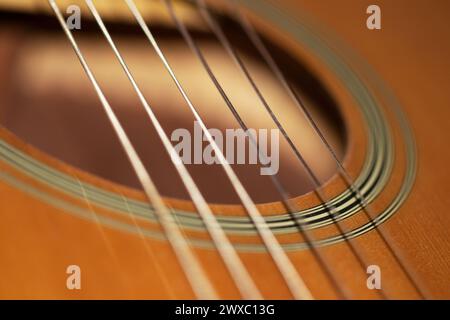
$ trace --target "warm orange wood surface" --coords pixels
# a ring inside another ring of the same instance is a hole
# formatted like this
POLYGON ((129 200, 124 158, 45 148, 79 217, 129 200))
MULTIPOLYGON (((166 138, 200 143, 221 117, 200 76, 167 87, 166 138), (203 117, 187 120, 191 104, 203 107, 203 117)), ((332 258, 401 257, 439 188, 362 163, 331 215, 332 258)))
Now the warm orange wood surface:
MULTIPOLYGON (((382 8, 383 30, 371 32, 365 28, 365 8, 372 2, 359 0, 332 1, 295 0, 282 2, 294 13, 299 10, 309 14, 331 30, 372 65, 397 96, 414 131, 418 149, 418 172, 412 193, 397 213, 382 226, 414 272, 414 277, 426 290, 426 298, 450 299, 450 218, 448 214, 450 181, 450 153, 447 148, 450 95, 448 91, 450 84, 450 31, 446 15, 450 10, 449 1, 377 1, 382 8)), ((105 227, 73 216, 0 181, 0 298, 158 298, 193 298, 193 294, 167 243, 105 227), (71 264, 80 265, 82 272, 82 290, 66 290, 66 267, 71 264)), ((371 231, 353 241, 371 264, 381 265, 383 274, 383 286, 389 298, 419 298, 375 232, 371 231)), ((366 274, 357 263, 345 243, 321 249, 337 275, 340 283, 350 298, 380 298, 379 294, 366 288, 366 274)), ((253 253, 242 253, 241 257, 265 298, 291 298, 287 288, 267 254, 253 253)), ((334 79, 324 71, 323 76, 339 102, 351 134, 346 166, 354 176, 360 168, 364 153, 364 133, 358 113, 352 114, 349 97, 330 82, 334 79)), ((136 199, 146 199, 140 192, 113 184, 65 165, 28 146, 2 129, 0 137, 38 159, 81 180, 136 199)), ((288 253, 316 299, 339 297, 309 251, 288 253)), ((195 249, 222 298, 240 298, 217 253, 211 250, 195 249)), ((114 216, 113 212, 94 206, 87 201, 73 199, 57 190, 33 180, 0 161, 0 170, 53 195, 97 213, 114 216)), ((374 211, 382 210, 401 181, 402 167, 398 164, 386 192, 372 205, 374 211)), ((345 186, 336 176, 326 187, 327 194, 335 194, 345 186)), ((318 203, 312 193, 296 199, 299 206, 318 203)), ((215 212, 244 214, 234 207, 217 206, 215 212)), ((267 214, 280 209, 279 203, 260 207, 267 214)), ((188 202, 176 201, 171 204, 179 208, 193 208, 188 202)), ((355 216, 347 225, 357 224, 362 216, 355 216)), ((241 239, 236 236, 235 240, 258 242, 258 239, 241 239)), ((289 236, 282 241, 293 241, 297 237, 289 236)), ((404 155, 400 152, 397 156, 399 161, 404 155)), ((206 237, 199 233, 191 237, 206 237)), ((396 144, 401 143, 396 135, 396 144)), ((335 233, 330 229, 323 232, 335 233)))

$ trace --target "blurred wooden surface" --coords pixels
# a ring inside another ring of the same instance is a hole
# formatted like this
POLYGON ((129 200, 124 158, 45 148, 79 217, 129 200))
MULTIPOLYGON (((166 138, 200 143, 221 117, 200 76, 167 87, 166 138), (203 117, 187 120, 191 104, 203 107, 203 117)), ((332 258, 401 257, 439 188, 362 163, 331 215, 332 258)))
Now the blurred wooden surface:
MULTIPOLYGON (((417 143, 419 165, 414 189, 406 202, 394 216, 381 227, 386 228, 421 282, 427 288, 427 297, 450 299, 450 243, 449 238, 450 218, 448 214, 450 182, 450 152, 447 147, 450 95, 448 89, 450 85, 450 30, 447 15, 450 10, 450 1, 425 1, 383 0, 377 1, 382 10, 382 31, 370 31, 365 28, 366 10, 371 1, 353 0, 334 1, 284 0, 285 4, 293 14, 298 10, 311 15, 329 28, 373 66, 399 99, 413 129, 417 143)), ((0 266, 0 298, 192 298, 192 293, 167 243, 149 239, 144 240, 134 235, 100 226, 69 215, 12 187, 8 183, 0 182, 0 251, 2 262, 0 266), (84 287, 81 291, 68 291, 65 287, 65 267, 70 264, 79 264, 82 270, 84 287), (142 243, 150 245, 150 252, 142 243)), ((354 241, 365 244, 372 261, 385 266, 385 283, 395 298, 419 298, 402 275, 398 275, 398 268, 372 232, 354 241)), ((254 253, 245 253, 241 256, 266 298, 291 298, 267 255, 254 253)), ((336 270, 348 281, 342 285, 352 288, 352 298, 380 298, 377 294, 364 288, 365 275, 348 256, 348 251, 342 243, 324 249, 335 264, 336 270)), ((316 298, 333 298, 337 296, 309 252, 304 251, 290 254, 316 298)), ((198 254, 223 298, 238 298, 237 292, 214 251, 197 249, 198 254)), ((51 160, 2 131, 1 137, 64 171, 73 173, 72 169, 51 160)), ((0 162, 1 171, 19 177, 31 186, 36 183, 0 162)), ((65 198, 63 194, 46 186, 35 185, 58 197, 65 198)), ((93 179, 93 183, 113 189, 107 182, 93 179)), ((92 210, 89 203, 76 203, 92 210)), ((142 194, 135 192, 133 197, 142 198, 142 194)), ((120 189, 119 192, 130 193, 134 192, 120 189)), ((74 203, 74 199, 64 199, 74 203)))

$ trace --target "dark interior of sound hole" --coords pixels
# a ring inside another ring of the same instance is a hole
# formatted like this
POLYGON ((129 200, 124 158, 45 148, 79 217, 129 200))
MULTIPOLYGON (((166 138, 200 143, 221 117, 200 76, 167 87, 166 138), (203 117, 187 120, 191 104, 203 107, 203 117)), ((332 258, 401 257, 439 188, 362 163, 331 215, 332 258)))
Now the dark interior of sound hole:
MULTIPOLYGON (((33 146, 67 163, 105 179, 135 188, 141 188, 92 88, 54 17, 1 13, 0 42, 0 124, 33 146)), ((76 36, 114 109, 162 194, 166 196, 188 199, 186 192, 143 109, 125 78, 119 78, 120 68, 96 25, 91 20, 85 20, 81 31, 76 31, 76 36)), ((132 70, 142 82, 142 88, 168 134, 178 128, 193 129, 193 118, 141 32, 134 24, 109 23, 107 25, 132 70)), ((152 29, 189 94, 209 127, 222 129, 238 127, 237 123, 230 120, 230 113, 219 96, 209 99, 214 89, 199 65, 194 68, 196 61, 178 32, 169 26, 153 25, 152 29)), ((275 44, 264 39, 286 76, 307 102, 307 106, 324 130, 341 158, 345 154, 346 140, 345 126, 335 102, 326 89, 301 61, 275 44)), ((250 90, 241 85, 246 79, 236 80, 241 76, 233 64, 212 34, 200 29, 193 29, 193 34, 207 54, 224 85, 236 102, 243 101, 239 109, 250 127, 263 127, 268 123, 264 109, 256 99, 250 105, 244 103, 251 95, 250 90)), ((221 23, 235 46, 260 78, 261 88, 268 96, 281 97, 285 94, 237 24, 232 20, 222 16, 221 23)), ((189 170, 208 201, 218 203, 239 203, 222 169, 217 165, 188 165, 189 170)), ((280 152, 280 167, 278 176, 284 187, 293 195, 303 194, 313 189, 309 178, 290 150, 282 142, 280 152)), ((257 165, 233 165, 235 170, 256 202, 269 202, 281 199, 270 179, 261 175, 257 165)), ((304 151, 322 181, 329 179, 336 171, 336 167, 313 147, 305 147, 304 151)), ((293 107, 276 106, 281 120, 294 121, 288 128, 293 135, 299 130, 297 144, 302 144, 302 130, 307 130, 302 114, 293 107)), ((277 97, 270 101, 277 105, 277 97)))

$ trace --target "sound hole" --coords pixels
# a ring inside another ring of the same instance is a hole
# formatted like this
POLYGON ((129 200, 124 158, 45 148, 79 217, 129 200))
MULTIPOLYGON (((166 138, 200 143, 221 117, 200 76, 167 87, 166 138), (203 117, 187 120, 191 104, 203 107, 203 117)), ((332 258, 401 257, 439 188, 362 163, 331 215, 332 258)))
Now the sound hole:
MULTIPOLYGON (((64 162, 113 182, 136 188, 140 186, 92 88, 68 42, 53 17, 34 18, 24 15, 6 15, 1 21, 0 52, 1 56, 0 115, 1 124, 27 142, 64 162)), ((161 192, 165 196, 188 199, 187 194, 144 110, 108 45, 93 21, 83 21, 83 29, 75 33, 85 56, 100 84, 161 192)), ((142 32, 133 24, 107 22, 107 26, 147 98, 169 136, 175 129, 184 128, 193 133, 194 118, 142 32)), ((279 119, 321 181, 327 181, 336 171, 336 166, 305 119, 259 56, 239 27, 232 19, 223 16, 220 21, 249 67, 258 85, 279 119)), ((202 67, 173 26, 158 24, 151 27, 174 70, 208 127, 222 130, 239 127, 202 67)), ((306 102, 308 108, 339 155, 343 157, 346 144, 345 127, 337 106, 325 88, 300 60, 265 38, 268 46, 284 72, 306 102)), ((275 127, 251 87, 220 44, 208 30, 200 27, 192 31, 226 92, 248 127, 258 129, 275 127)), ((238 199, 219 165, 192 165, 187 166, 208 201, 219 203, 237 203, 238 199)), ((307 174, 280 135, 280 148, 278 176, 284 187, 294 196, 311 191, 313 187, 307 174)), ((256 202, 268 202, 280 199, 269 178, 260 174, 259 165, 232 165, 256 202)))

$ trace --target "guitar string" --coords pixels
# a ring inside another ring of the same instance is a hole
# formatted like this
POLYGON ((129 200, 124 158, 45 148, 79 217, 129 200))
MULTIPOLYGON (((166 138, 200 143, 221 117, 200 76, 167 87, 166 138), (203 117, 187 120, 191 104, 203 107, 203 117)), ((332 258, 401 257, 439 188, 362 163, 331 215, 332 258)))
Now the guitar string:
POLYGON ((232 168, 225 158, 222 151, 212 137, 205 124, 175 75, 168 61, 160 48, 136 6, 133 0, 125 0, 131 11, 159 57, 190 109, 219 160, 233 187, 254 224, 270 255, 286 283, 291 293, 295 299, 313 299, 311 293, 284 250, 283 249, 277 239, 268 226, 264 218, 259 211, 256 206, 232 168))
POLYGON ((234 0, 226 0, 232 7, 242 27, 257 50, 287 92, 291 99, 298 108, 302 112, 310 126, 317 135, 323 145, 332 157, 338 168, 339 172, 345 183, 357 201, 359 206, 364 213, 370 224, 376 231, 388 250, 394 258, 402 271, 417 292, 422 298, 426 298, 425 291, 420 286, 418 282, 414 280, 413 273, 407 266, 405 259, 399 250, 394 247, 393 241, 388 241, 389 235, 374 222, 373 213, 369 204, 366 200, 361 191, 355 184, 354 181, 344 166, 331 145, 327 140, 324 134, 315 121, 313 117, 306 107, 304 102, 288 81, 259 35, 252 25, 241 11, 234 0))
MULTIPOLYGON (((325 196, 321 188, 321 183, 314 172, 293 142, 286 131, 283 126, 274 113, 246 66, 239 55, 234 48, 220 26, 210 12, 204 1, 200 0, 195 0, 196 3, 203 17, 204 17, 211 29, 250 84, 267 112, 280 131, 299 161, 306 170, 309 178, 312 182, 315 188, 314 191, 326 211, 328 216, 332 221, 338 232, 344 239, 349 249, 362 269, 362 270, 366 270, 367 263, 364 260, 363 256, 354 243, 349 240, 344 231, 340 222, 335 218, 337 210, 332 204, 328 204, 325 196)), ((383 298, 387 298, 384 292, 381 288, 378 292, 383 298)))
MULTIPOLYGON (((105 228, 101 222, 99 218, 99 214, 95 210, 93 205, 87 194, 86 189, 77 174, 73 169, 69 169, 69 174, 73 176, 77 182, 89 212, 92 216, 95 222, 95 225, 106 248, 107 253, 110 256, 115 267, 121 270, 122 268, 120 261, 115 251, 112 243, 108 237, 105 228)), ((125 275, 121 272, 119 276, 118 276, 120 284, 125 287, 129 290, 128 282, 125 275)))
POLYGON ((189 245, 174 222, 172 216, 165 205, 157 189, 123 128, 110 105, 85 59, 71 31, 66 24, 62 14, 54 0, 48 0, 48 1, 77 56, 84 70, 93 86, 120 142, 143 188, 145 193, 155 208, 155 212, 168 240, 171 245, 184 272, 195 294, 198 298, 205 299, 217 298, 217 294, 212 286, 189 245))
MULTIPOLYGON (((220 83, 219 82, 202 52, 199 46, 193 38, 183 22, 177 17, 171 1, 164 1, 164 2, 169 13, 177 28, 180 32, 190 48, 201 63, 213 83, 236 120, 244 131, 250 142, 259 152, 259 156, 264 159, 261 162, 266 163, 268 162, 265 156, 258 147, 257 142, 252 134, 249 134, 248 127, 236 109, 220 83)), ((330 281, 339 296, 344 297, 348 297, 349 293, 344 293, 344 290, 339 286, 335 275, 331 270, 330 266, 326 262, 321 252, 312 244, 314 240, 304 228, 304 224, 293 217, 294 208, 290 203, 290 197, 288 193, 284 188, 276 175, 270 175, 270 178, 275 187, 282 196, 284 206, 295 223, 300 232, 305 239, 306 243, 311 250, 313 255, 330 281)))
POLYGON ((127 211, 128 216, 131 220, 137 231, 141 242, 143 243, 144 249, 146 253, 149 258, 149 261, 154 267, 158 276, 162 283, 162 285, 165 289, 170 297, 170 299, 177 299, 173 289, 170 285, 167 275, 165 274, 160 262, 159 262, 155 253, 155 250, 149 242, 144 233, 143 229, 140 225, 136 218, 136 216, 131 208, 130 204, 126 196, 119 189, 115 192, 119 193, 122 200, 125 204, 127 211))
POLYGON ((172 144, 134 78, 126 63, 115 44, 104 23, 100 15, 91 0, 86 0, 87 5, 112 49, 133 87, 158 134, 166 150, 169 154, 183 182, 207 228, 217 248, 237 287, 242 295, 246 299, 262 299, 262 296, 233 246, 227 236, 225 232, 221 227, 195 183, 172 144))

